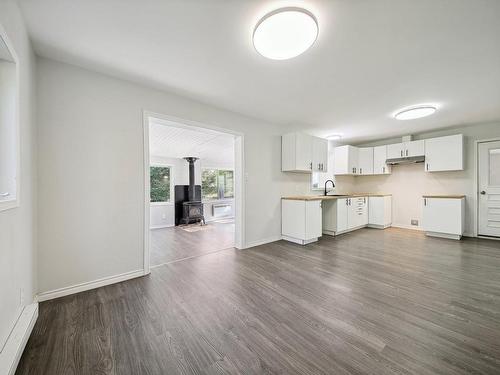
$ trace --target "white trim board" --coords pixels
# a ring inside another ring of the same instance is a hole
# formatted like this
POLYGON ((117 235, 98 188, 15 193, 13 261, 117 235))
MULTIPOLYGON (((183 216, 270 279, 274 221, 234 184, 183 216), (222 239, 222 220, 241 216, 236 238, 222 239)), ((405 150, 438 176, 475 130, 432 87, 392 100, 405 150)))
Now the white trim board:
POLYGON ((161 229, 174 227, 176 225, 160 225, 158 226, 151 226, 150 229, 151 230, 161 229))
POLYGON ((49 300, 73 294, 85 291, 120 282, 143 276, 146 274, 144 270, 140 270, 132 271, 116 275, 74 285, 40 293, 39 293, 37 297, 40 302, 49 300))
POLYGON ((16 196, 14 199, 4 200, 0 201, 0 212, 20 207, 21 205, 21 149, 21 137, 20 108, 21 76, 20 61, 12 42, 3 26, 0 24, 0 38, 2 38, 14 62, 16 69, 16 83, 15 114, 15 145, 16 171, 15 175, 16 181, 16 196))
POLYGON ((261 240, 254 241, 250 242, 247 243, 245 248, 243 249, 246 249, 262 245, 278 241, 282 239, 282 236, 280 235, 278 236, 276 236, 261 240))
POLYGON ((423 227, 410 225, 402 224, 392 223, 391 227, 399 228, 404 229, 420 231, 424 231, 423 227))
POLYGON ((25 306, 7 340, 3 350, 0 354, 0 374, 5 375, 14 375, 18 364, 27 342, 30 336, 38 317, 38 302, 31 303, 33 304, 25 306))

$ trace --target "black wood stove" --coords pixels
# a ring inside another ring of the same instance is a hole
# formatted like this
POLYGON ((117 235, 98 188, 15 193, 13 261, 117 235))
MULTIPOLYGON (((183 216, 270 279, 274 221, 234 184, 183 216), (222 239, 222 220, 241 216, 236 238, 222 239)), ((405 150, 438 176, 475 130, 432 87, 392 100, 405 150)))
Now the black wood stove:
POLYGON ((179 185, 175 186, 175 197, 176 225, 183 224, 187 224, 195 222, 201 222, 205 224, 203 205, 201 199, 201 188, 199 185, 195 185, 195 174, 194 163, 199 158, 193 157, 186 157, 184 158, 189 164, 189 185, 179 185))

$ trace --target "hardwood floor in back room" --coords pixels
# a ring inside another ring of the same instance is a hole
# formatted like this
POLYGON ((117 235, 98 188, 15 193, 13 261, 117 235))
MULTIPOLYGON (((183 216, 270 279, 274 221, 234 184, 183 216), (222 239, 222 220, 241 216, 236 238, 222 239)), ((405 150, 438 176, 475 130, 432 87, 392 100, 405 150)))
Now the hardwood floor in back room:
POLYGON ((203 227, 204 230, 193 232, 188 232, 178 227, 173 227, 158 229, 150 230, 151 256, 151 266, 156 266, 165 263, 176 261, 195 256, 204 255, 216 251, 234 247, 235 226, 234 222, 212 222, 203 227))
POLYGON ((18 368, 17 374, 214 374, 224 373, 265 374, 500 374, 500 242, 472 239, 456 241, 425 237, 422 233, 391 228, 383 231, 364 229, 334 238, 324 236, 318 243, 303 247, 282 241, 241 251, 230 249, 157 267, 149 276, 42 303, 39 318, 18 368))

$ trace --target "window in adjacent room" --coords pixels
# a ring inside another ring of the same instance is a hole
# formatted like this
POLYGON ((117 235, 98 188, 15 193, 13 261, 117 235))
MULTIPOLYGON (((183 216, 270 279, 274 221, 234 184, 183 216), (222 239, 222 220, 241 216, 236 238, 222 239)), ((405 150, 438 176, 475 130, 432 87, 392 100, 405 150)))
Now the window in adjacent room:
POLYGON ((234 198, 234 171, 225 169, 202 169, 202 199, 206 201, 209 200, 217 200, 234 198))
POLYGON ((155 203, 167 203, 171 202, 171 167, 167 166, 150 166, 150 202, 155 203))
POLYGON ((234 198, 234 181, 233 177, 234 173, 232 170, 219 170, 218 174, 219 182, 219 199, 230 198, 234 198))
POLYGON ((0 211, 18 206, 18 196, 19 186, 17 178, 19 174, 19 138, 17 108, 17 69, 15 61, 4 40, 0 37, 0 211))

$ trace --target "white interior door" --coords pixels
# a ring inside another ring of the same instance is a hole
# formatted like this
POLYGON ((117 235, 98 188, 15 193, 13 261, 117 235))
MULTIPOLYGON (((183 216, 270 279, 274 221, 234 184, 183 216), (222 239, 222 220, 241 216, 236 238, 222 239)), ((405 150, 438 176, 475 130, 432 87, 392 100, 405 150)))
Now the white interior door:
POLYGON ((479 172, 478 180, 479 200, 479 224, 478 235, 500 237, 500 141, 479 143, 478 151, 479 155, 479 164, 478 168, 479 172))

